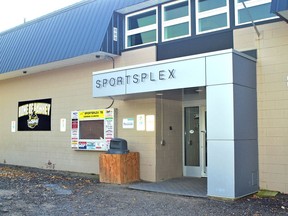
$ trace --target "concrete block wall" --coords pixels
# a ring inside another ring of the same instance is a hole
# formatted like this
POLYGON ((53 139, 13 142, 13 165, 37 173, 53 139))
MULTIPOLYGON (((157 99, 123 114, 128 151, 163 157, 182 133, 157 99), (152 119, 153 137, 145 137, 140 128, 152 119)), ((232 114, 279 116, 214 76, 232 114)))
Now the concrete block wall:
POLYGON ((109 99, 102 99, 98 101, 93 100, 91 96, 92 92, 91 87, 88 83, 91 83, 91 71, 98 67, 92 63, 90 64, 73 66, 52 71, 46 71, 41 73, 29 75, 29 70, 26 76, 0 81, 0 90, 3 94, 1 96, 1 121, 0 126, 1 130, 0 145, 0 162, 6 161, 9 164, 28 166, 43 168, 48 168, 48 160, 53 164, 55 169, 61 170, 78 171, 94 173, 98 172, 98 166, 88 166, 84 164, 97 164, 98 158, 98 154, 94 154, 90 152, 77 152, 72 150, 70 146, 70 121, 71 111, 85 109, 97 109, 104 105, 109 103, 109 99), (10 129, 11 121, 17 121, 18 113, 18 101, 52 98, 51 125, 51 131, 17 131, 13 134, 10 129), (67 121, 67 128, 66 132, 60 132, 60 119, 64 117, 67 121))
POLYGON ((156 181, 156 129, 153 131, 146 131, 146 129, 142 131, 137 131, 137 115, 156 115, 156 108, 155 104, 156 98, 147 98, 145 99, 140 99, 124 100, 119 102, 118 109, 118 122, 117 126, 118 130, 118 137, 125 139, 128 143, 128 147, 131 152, 140 152, 140 179, 148 181, 156 181), (123 128, 122 122, 124 118, 134 118, 134 128, 128 129, 123 128))
MULTIPOLYGON (((0 163, 3 163, 41 168, 90 173, 99 173, 99 167, 98 165, 100 152, 75 151, 71 149, 70 141, 71 111, 77 110, 100 109, 108 107, 111 103, 111 98, 92 98, 92 72, 111 69, 112 62, 104 59, 100 61, 72 66, 48 71, 44 71, 36 74, 29 74, 29 69, 27 74, 23 76, 0 81, 0 90, 1 94, 0 101, 0 163), (18 102, 48 98, 52 98, 51 131, 21 131, 11 132, 11 121, 17 121, 18 115, 18 102), (67 128, 66 132, 60 132, 60 119, 64 117, 67 121, 67 128), (49 160, 53 166, 48 165, 49 160)), ((131 144, 131 151, 139 151, 142 149, 148 149, 147 153, 140 155, 141 159, 140 165, 142 169, 140 177, 145 180, 155 180, 155 156, 150 152, 155 152, 155 133, 132 134, 127 141, 131 144)), ((132 103, 116 99, 113 108, 118 108, 120 117, 118 123, 119 130, 117 134, 125 139, 125 132, 120 129, 122 125, 122 117, 131 116, 131 109, 133 113, 148 114, 155 114, 155 101, 151 100, 139 100, 132 103)), ((146 48, 137 50, 140 58, 130 58, 135 55, 135 51, 128 52, 114 59, 116 67, 126 66, 155 61, 156 57, 155 47, 146 48)))
POLYGON ((257 25, 261 35, 259 39, 253 27, 245 28, 234 30, 234 48, 239 51, 243 51, 257 49, 257 90, 258 122, 259 163, 259 174, 260 188, 279 191, 284 193, 288 193, 288 126, 288 49, 288 24, 284 22, 257 25))

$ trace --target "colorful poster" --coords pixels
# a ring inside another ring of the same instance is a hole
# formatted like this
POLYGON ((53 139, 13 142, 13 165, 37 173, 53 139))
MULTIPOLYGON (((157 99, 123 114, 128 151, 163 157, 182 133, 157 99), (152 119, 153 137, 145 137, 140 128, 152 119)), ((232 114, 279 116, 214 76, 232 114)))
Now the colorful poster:
POLYGON ((78 149, 78 139, 79 135, 78 126, 78 113, 77 111, 73 111, 71 114, 71 147, 74 149, 78 149))
POLYGON ((110 148, 110 140, 114 137, 114 133, 115 115, 114 109, 100 109, 98 110, 87 110, 75 111, 71 112, 71 147, 74 149, 83 150, 106 151, 110 148))
POLYGON ((103 119, 105 115, 105 110, 89 110, 87 111, 80 111, 79 114, 79 119, 96 119, 98 118, 103 119))

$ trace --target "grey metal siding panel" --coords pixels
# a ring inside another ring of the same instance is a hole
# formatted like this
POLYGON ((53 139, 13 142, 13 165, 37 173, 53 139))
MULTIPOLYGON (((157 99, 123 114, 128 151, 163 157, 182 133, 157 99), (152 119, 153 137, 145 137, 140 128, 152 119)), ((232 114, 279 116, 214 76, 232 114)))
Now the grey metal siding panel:
POLYGON ((288 10, 288 0, 272 0, 271 5, 271 11, 272 13, 276 13, 281 11, 288 10))
MULTIPOLYGON (((11 71, 66 59, 99 51, 101 47, 108 27, 113 14, 115 10, 145 1, 146 0, 116 0, 112 1, 102 0, 90 0, 65 10, 59 11, 6 32, 0 34, 1 47, 0 48, 1 56, 0 74, 11 71)), ((110 36, 106 39, 111 40, 110 36)))

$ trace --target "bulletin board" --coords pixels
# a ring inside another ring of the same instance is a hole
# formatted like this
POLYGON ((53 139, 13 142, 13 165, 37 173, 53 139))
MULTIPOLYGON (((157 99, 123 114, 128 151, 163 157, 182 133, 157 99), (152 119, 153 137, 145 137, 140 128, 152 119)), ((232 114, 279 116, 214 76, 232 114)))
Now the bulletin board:
POLYGON ((115 135, 115 109, 98 109, 94 110, 71 111, 71 145, 72 149, 76 150, 99 151, 106 151, 109 149, 110 141, 115 135))

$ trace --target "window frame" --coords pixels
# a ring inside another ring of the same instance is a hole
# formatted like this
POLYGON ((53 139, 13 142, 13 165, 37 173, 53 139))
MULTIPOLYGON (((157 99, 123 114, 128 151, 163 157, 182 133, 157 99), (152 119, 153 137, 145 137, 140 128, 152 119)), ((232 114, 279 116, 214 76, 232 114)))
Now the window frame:
MULTIPOLYGON (((242 2, 239 2, 238 4, 238 0, 234 0, 235 8, 235 26, 239 26, 247 24, 251 24, 252 22, 252 21, 241 23, 239 23, 239 10, 244 9, 242 2)), ((249 10, 249 8, 262 5, 269 3, 271 4, 272 0, 252 0, 248 1, 245 1, 245 4, 248 10, 249 10)), ((278 18, 276 15, 275 16, 267 18, 256 20, 252 20, 255 22, 259 22, 273 19, 278 18)))
POLYGON ((158 7, 155 7, 140 11, 133 13, 129 14, 125 16, 125 49, 128 49, 140 46, 147 45, 151 44, 158 43, 158 7), (137 28, 136 29, 128 30, 129 25, 128 20, 131 17, 141 14, 156 10, 156 22, 157 23, 146 26, 137 28), (140 44, 138 45, 128 46, 128 40, 129 36, 130 36, 146 32, 147 32, 152 30, 156 30, 156 36, 155 41, 147 43, 140 44))
POLYGON ((161 28, 162 32, 161 36, 162 42, 163 42, 180 39, 180 38, 189 37, 191 36, 191 18, 192 20, 191 11, 191 5, 190 0, 179 0, 177 1, 176 1, 161 5, 161 28), (171 6, 171 5, 175 5, 187 1, 188 3, 188 14, 187 16, 174 19, 166 21, 164 20, 165 18, 165 8, 171 6), (187 23, 188 21, 188 34, 170 38, 165 39, 165 29, 166 27, 170 27, 175 25, 187 23))
POLYGON ((221 7, 214 9, 208 10, 203 12, 199 12, 199 0, 197 0, 195 1, 195 5, 196 29, 196 35, 204 34, 206 33, 218 31, 225 29, 229 29, 230 27, 230 4, 229 0, 226 0, 226 6, 221 7), (227 25, 224 27, 217 28, 209 30, 201 31, 200 32, 199 25, 199 21, 204 18, 208 18, 217 15, 223 14, 226 13, 227 21, 227 25))

